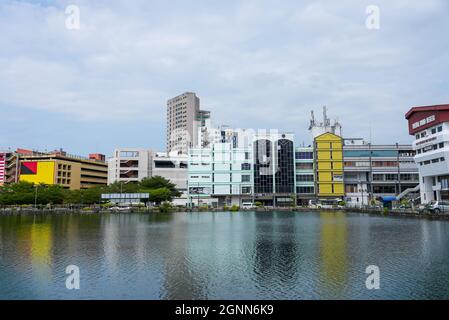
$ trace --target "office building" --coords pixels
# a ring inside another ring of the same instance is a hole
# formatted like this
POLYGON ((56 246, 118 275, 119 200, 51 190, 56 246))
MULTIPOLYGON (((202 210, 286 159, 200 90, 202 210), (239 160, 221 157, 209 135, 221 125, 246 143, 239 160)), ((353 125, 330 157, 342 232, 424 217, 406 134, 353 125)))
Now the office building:
POLYGON ((414 159, 418 167, 419 173, 419 180, 421 203, 428 203, 432 201, 449 200, 449 104, 439 105, 413 107, 406 113, 405 117, 408 121, 409 134, 414 136, 413 148, 416 153, 414 159))
POLYGON ((338 135, 331 133, 324 133, 314 138, 315 159, 316 177, 316 192, 319 199, 325 201, 333 201, 335 202, 342 201, 344 196, 343 167, 343 139, 338 135))
POLYGON ((20 172, 19 181, 25 181, 37 184, 60 185, 64 188, 73 190, 90 188, 96 186, 106 185, 108 173, 107 164, 103 161, 73 155, 72 156, 61 150, 48 153, 34 152, 29 153, 27 152, 19 155, 20 161, 20 172))
POLYGON ((121 182, 125 183, 142 181, 141 180, 152 176, 152 170, 154 151, 135 148, 121 148, 115 150, 112 158, 108 159, 108 184, 112 184, 116 182, 121 182))
POLYGON ((309 201, 316 198, 315 193, 315 170, 314 151, 313 147, 297 147, 295 151, 295 166, 296 188, 296 196, 298 205, 308 205, 309 201))
POLYGON ((345 199, 348 206, 358 207, 372 204, 372 200, 376 200, 380 197, 393 197, 398 200, 405 199, 416 200, 419 186, 418 175, 418 169, 413 159, 415 153, 410 145, 393 144, 389 145, 374 145, 367 143, 362 139, 344 139, 343 152, 345 195, 345 199))
POLYGON ((212 205, 240 205, 253 202, 253 176, 252 163, 253 159, 252 150, 248 148, 233 148, 232 143, 215 143, 207 148, 193 148, 189 150, 188 161, 188 195, 191 204, 196 206, 205 204, 212 205))

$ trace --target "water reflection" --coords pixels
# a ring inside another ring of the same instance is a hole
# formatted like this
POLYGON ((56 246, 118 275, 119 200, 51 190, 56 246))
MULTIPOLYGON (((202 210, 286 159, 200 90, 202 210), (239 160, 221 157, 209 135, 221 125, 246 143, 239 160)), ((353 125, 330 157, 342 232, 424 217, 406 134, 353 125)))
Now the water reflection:
POLYGON ((320 247, 321 265, 320 263, 321 277, 320 284, 324 285, 331 296, 341 296, 347 281, 347 231, 346 214, 341 212, 322 212, 320 215, 321 224, 320 235, 320 247))
POLYGON ((330 212, 312 213, 288 213, 284 212, 260 213, 187 213, 152 215, 128 214, 95 215, 75 214, 70 215, 0 216, 0 299, 249 299, 388 298, 449 298, 449 222, 380 217, 330 212), (381 267, 382 291, 367 291, 364 285, 366 267, 369 263, 381 267), (81 291, 69 291, 65 289, 65 267, 70 264, 79 265, 82 274, 81 291))

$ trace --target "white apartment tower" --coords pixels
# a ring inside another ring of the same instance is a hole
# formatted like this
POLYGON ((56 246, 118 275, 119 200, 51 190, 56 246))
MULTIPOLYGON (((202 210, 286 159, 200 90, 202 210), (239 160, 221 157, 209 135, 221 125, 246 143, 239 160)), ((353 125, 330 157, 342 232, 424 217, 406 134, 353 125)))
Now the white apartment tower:
POLYGON ((210 118, 210 112, 208 111, 200 110, 200 99, 192 92, 186 92, 167 101, 167 118, 166 145, 167 153, 177 152, 179 154, 187 154, 188 148, 198 145, 198 128, 205 125, 206 120, 210 118))

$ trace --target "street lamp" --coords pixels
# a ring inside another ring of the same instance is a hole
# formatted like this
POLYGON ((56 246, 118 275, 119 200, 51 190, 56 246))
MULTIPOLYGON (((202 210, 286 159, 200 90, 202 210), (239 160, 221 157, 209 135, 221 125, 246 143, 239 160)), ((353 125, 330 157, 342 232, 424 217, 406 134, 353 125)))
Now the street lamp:
POLYGON ((37 203, 38 191, 38 187, 40 186, 36 185, 35 186, 35 196, 34 207, 37 208, 37 203))

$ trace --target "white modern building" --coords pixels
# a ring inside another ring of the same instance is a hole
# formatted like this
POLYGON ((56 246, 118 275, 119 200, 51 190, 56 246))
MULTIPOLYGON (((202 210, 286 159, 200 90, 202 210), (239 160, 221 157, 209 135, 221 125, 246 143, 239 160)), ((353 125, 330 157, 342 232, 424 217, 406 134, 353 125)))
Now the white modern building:
POLYGON ((116 182, 122 182, 127 183, 140 181, 145 178, 152 176, 152 161, 154 154, 154 152, 150 150, 135 148, 121 148, 115 150, 112 158, 108 159, 108 184, 112 184, 116 182))
POLYGON ((295 151, 295 167, 296 189, 297 205, 308 205, 310 200, 316 198, 315 193, 315 175, 314 156, 314 152, 313 147, 297 147, 295 151))
POLYGON ((252 153, 250 149, 246 148, 233 148, 232 143, 215 143, 207 148, 191 148, 188 155, 188 194, 190 202, 193 206, 200 206, 204 204, 213 205, 241 205, 244 203, 252 203, 253 174, 252 167, 252 153))
POLYGON ((408 121, 409 129, 409 133, 415 137, 413 147, 416 152, 415 158, 414 158, 419 170, 419 175, 421 202, 426 203, 433 201, 449 200, 449 104, 444 105, 440 105, 413 107, 407 112, 405 116, 408 121))
POLYGON ((161 176, 169 180, 176 185, 179 191, 186 193, 187 189, 187 155, 179 155, 175 152, 169 155, 161 152, 155 152, 151 150, 132 148, 122 148, 114 151, 114 156, 108 160, 108 184, 119 182, 127 183, 138 182, 145 178, 149 178, 155 176, 161 176))
POLYGON ((238 205, 253 204, 258 201, 268 206, 285 206, 291 204, 295 191, 295 154, 293 134, 284 134, 276 132, 262 132, 252 135, 253 141, 246 146, 240 147, 232 142, 216 143, 207 148, 191 148, 188 157, 188 194, 191 204, 195 206, 204 204, 223 205, 238 205))

